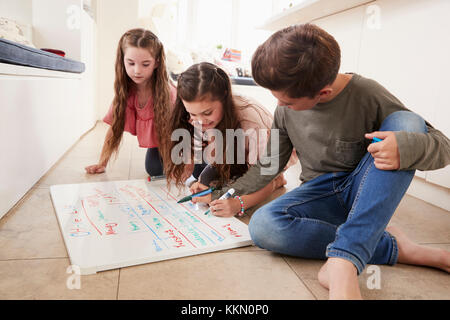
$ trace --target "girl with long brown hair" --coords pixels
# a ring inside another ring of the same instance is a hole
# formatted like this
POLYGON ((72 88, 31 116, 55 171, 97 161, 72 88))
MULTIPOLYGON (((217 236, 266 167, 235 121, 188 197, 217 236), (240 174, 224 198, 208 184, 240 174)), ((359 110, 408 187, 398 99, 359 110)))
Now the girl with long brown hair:
POLYGON ((137 136, 140 147, 147 148, 145 164, 146 170, 151 177, 163 176, 163 167, 158 147, 160 143, 160 138, 165 136, 164 130, 176 96, 176 88, 170 83, 166 68, 164 48, 161 42, 151 31, 139 28, 127 31, 120 39, 117 49, 115 68, 114 99, 110 108, 103 120, 111 126, 106 135, 100 159, 98 164, 90 165, 85 168, 86 172, 92 174, 104 172, 111 155, 117 153, 124 131, 137 136))
MULTIPOLYGON (((212 130, 221 133, 224 148, 220 148, 218 143, 212 148, 211 157, 202 157, 206 166, 199 176, 198 181, 191 185, 191 192, 196 192, 211 186, 220 187, 244 174, 252 163, 250 159, 256 155, 257 159, 262 151, 257 147, 266 145, 267 138, 250 144, 249 139, 256 138, 245 136, 245 148, 240 148, 238 139, 228 137, 226 131, 230 129, 235 130, 242 129, 245 133, 252 129, 256 132, 263 130, 263 134, 258 134, 257 139, 269 135, 273 117, 265 108, 250 99, 232 94, 231 82, 226 72, 214 64, 203 62, 192 66, 179 75, 177 87, 177 97, 169 125, 169 133, 182 129, 187 130, 192 138, 190 148, 194 150, 195 136, 203 136, 212 130), (245 161, 237 161, 239 150, 245 150, 245 161), (234 155, 228 155, 226 151, 234 144, 234 155), (216 161, 220 155, 223 161, 216 161)), ((194 152, 190 152, 192 157, 188 163, 173 160, 173 151, 180 142, 173 141, 169 135, 161 144, 164 167, 168 182, 174 182, 177 186, 181 187, 194 167, 192 164, 194 152)), ((266 199, 274 189, 283 186, 286 182, 282 174, 260 191, 242 198, 248 208, 266 199)), ((218 216, 231 216, 239 212, 241 207, 240 199, 234 199, 230 202, 216 203, 211 209, 212 213, 218 216), (225 208, 225 204, 232 204, 225 208)), ((201 143, 205 149, 216 143, 214 139, 203 139, 201 143)))

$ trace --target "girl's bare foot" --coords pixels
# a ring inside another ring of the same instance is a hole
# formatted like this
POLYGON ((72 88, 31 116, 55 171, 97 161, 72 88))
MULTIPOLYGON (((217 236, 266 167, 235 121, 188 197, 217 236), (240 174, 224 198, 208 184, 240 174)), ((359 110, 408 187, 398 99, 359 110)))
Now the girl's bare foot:
POLYGON ((273 180, 273 190, 275 190, 287 184, 287 182, 282 172, 280 175, 273 180))
POLYGON ((410 239, 397 227, 390 226, 385 230, 393 235, 396 239, 399 251, 398 262, 406 264, 419 265, 437 268, 449 273, 450 273, 450 252, 443 249, 429 247, 420 245, 414 242, 410 239))

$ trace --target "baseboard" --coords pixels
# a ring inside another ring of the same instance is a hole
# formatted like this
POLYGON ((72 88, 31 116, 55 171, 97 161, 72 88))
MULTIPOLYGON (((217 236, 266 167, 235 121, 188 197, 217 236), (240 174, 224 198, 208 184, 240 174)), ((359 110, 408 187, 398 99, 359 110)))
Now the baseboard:
POLYGON ((425 181, 425 179, 415 176, 408 190, 407 189, 407 194, 420 199, 424 201, 448 211, 450 211, 450 189, 425 181))

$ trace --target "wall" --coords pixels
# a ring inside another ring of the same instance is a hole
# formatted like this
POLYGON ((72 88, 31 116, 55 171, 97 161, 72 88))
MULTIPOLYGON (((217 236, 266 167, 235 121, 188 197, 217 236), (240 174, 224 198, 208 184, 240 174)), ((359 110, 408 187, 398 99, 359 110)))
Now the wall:
MULTIPOLYGON (((81 136, 94 126, 96 119, 95 90, 95 21, 80 9, 83 2, 74 0, 69 3, 78 5, 80 27, 70 31, 66 30, 66 6, 69 2, 33 0, 32 5, 32 14, 31 21, 37 22, 37 30, 61 30, 57 38, 49 37, 45 34, 41 39, 48 39, 50 46, 66 43, 77 52, 80 59, 86 66, 86 72, 78 74, 0 63, 0 139, 5 156, 0 156, 0 218, 42 177, 81 136), (63 36, 73 31, 76 37, 63 36), (59 16, 52 19, 52 9, 54 14, 59 16)), ((15 8, 19 11, 23 10, 29 12, 30 6, 24 6, 15 8)), ((43 43, 36 39, 35 44, 39 47, 43 43)), ((9 12, 2 12, 5 16, 9 12)), ((24 16, 29 14, 24 12, 24 16)))
POLYGON ((5 17, 16 21, 22 24, 31 24, 32 16, 32 0, 13 0, 15 1, 7 0, 0 0, 0 17, 5 17))
POLYGON ((111 103, 114 96, 114 82, 115 74, 114 69, 117 45, 119 40, 123 33, 130 29, 144 26, 139 22, 138 15, 139 0, 97 0, 97 39, 98 37, 97 46, 98 86, 98 118, 101 120, 106 113, 111 103))
MULTIPOLYGON (((450 72, 450 42, 441 40, 447 39, 450 28, 450 21, 447 16, 450 11, 450 0, 379 0, 346 11, 312 21, 334 35, 341 47, 342 53, 341 72, 355 72, 378 81, 396 96, 410 109, 423 117, 450 138, 450 111, 445 89, 450 83, 447 76, 450 72)), ((450 211, 450 165, 445 168, 426 172, 418 171, 408 193, 446 209, 450 211)))
POLYGON ((81 0, 32 0, 32 7, 33 42, 37 48, 50 48, 62 50, 66 53, 66 57, 75 60, 81 60, 80 44, 81 40, 80 28, 81 24, 81 0))

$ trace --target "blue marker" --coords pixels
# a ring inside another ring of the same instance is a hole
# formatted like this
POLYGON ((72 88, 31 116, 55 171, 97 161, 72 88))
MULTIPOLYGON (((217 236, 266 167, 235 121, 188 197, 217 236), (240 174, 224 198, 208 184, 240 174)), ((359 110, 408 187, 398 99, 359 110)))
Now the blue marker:
MULTIPOLYGON (((234 193, 236 191, 232 188, 230 189, 217 200, 222 200, 230 198, 234 193)), ((203 214, 206 215, 210 212, 210 209, 209 209, 203 214)))
POLYGON ((208 194, 213 192, 216 189, 213 187, 206 190, 193 194, 189 196, 187 196, 178 201, 177 203, 181 203, 192 200, 193 197, 200 197, 208 194))
POLYGON ((380 142, 384 140, 374 137, 373 138, 372 143, 380 142))

